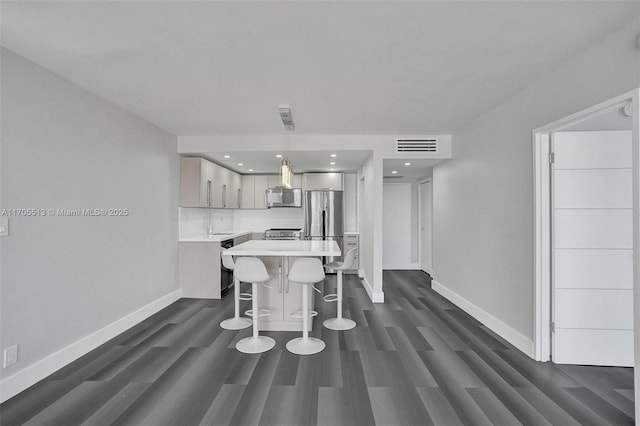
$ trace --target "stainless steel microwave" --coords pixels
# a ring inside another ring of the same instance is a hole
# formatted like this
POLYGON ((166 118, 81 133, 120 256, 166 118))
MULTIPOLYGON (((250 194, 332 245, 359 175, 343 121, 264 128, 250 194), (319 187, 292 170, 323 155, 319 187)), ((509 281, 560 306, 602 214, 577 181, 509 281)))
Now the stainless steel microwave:
POLYGON ((282 207, 302 207, 302 188, 269 188, 267 191, 267 208, 282 207))

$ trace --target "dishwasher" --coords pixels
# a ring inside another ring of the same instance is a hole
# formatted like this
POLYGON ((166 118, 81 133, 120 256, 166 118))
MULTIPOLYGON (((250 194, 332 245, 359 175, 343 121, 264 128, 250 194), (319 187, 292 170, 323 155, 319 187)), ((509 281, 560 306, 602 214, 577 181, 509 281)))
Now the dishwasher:
MULTIPOLYGON (((229 287, 233 286, 233 271, 224 267, 221 261, 220 264, 221 269, 220 278, 220 284, 221 294, 223 295, 229 287)), ((230 239, 220 242, 220 247, 226 249, 230 248, 234 246, 234 239, 230 239)))
MULTIPOLYGON (((221 269, 220 278, 221 282, 220 286, 221 290, 221 295, 223 295, 229 287, 233 286, 233 271, 224 267, 224 265, 220 261, 221 269)), ((234 238, 226 240, 220 242, 220 247, 226 249, 233 247, 242 243, 251 240, 250 235, 245 235, 234 238)))

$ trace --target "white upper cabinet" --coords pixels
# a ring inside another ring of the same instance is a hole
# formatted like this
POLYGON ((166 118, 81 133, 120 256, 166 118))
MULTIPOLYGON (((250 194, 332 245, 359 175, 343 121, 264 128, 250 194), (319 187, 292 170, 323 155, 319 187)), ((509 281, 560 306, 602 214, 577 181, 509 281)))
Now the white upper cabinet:
POLYGON ((343 173, 304 173, 302 177, 302 186, 303 190, 331 189, 332 190, 343 190, 343 173))
POLYGON ((242 194, 240 203, 240 207, 249 209, 251 208, 255 208, 255 199, 254 195, 255 189, 255 175, 242 175, 242 194))
POLYGON ((262 209, 266 208, 266 190, 269 186, 269 175, 243 175, 242 178, 241 203, 240 208, 246 209, 250 209, 254 208, 258 209, 262 209))
POLYGON ((213 203, 214 181, 213 164, 208 161, 201 158, 181 158, 180 169, 180 205, 183 207, 213 207, 213 203))
POLYGON ((235 208, 240 208, 242 189, 242 176, 236 173, 202 158, 181 158, 180 199, 180 206, 185 207, 235 208))

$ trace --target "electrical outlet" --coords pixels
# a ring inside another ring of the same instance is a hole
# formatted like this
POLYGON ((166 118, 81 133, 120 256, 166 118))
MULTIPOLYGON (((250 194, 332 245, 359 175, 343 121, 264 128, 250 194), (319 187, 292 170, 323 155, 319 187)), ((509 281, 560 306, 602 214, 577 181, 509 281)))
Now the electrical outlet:
POLYGON ((8 217, 0 217, 0 236, 8 236, 9 234, 9 222, 8 217))
POLYGON ((8 348, 4 350, 4 365, 3 363, 4 368, 16 363, 18 360, 18 345, 14 345, 14 346, 8 348))

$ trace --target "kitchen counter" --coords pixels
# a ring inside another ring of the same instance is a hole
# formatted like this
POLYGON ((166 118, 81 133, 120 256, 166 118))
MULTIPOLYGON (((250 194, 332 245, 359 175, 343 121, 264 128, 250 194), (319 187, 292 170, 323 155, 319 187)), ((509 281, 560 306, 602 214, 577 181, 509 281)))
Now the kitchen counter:
POLYGON ((240 256, 279 256, 288 257, 290 256, 303 257, 341 256, 341 251, 335 241, 315 241, 299 240, 251 240, 230 248, 225 252, 231 255, 240 256))
POLYGON ((203 235, 192 237, 183 237, 178 240, 181 242, 219 242, 242 236, 254 233, 253 231, 241 230, 231 230, 229 231, 223 231, 209 235, 203 235))
MULTIPOLYGON (((278 240, 252 240, 237 245, 226 250, 224 255, 243 256, 259 256, 272 277, 268 283, 268 287, 258 286, 260 308, 270 310, 270 315, 259 318, 259 329, 269 331, 301 331, 303 326, 302 320, 299 315, 291 315, 301 311, 302 307, 302 285, 290 283, 287 278, 290 267, 297 258, 306 257, 340 256, 341 252, 335 241, 278 240)), ((308 293, 309 306, 314 307, 314 290, 308 293)), ((312 318, 309 322, 309 331, 312 327, 313 321, 312 318)))

